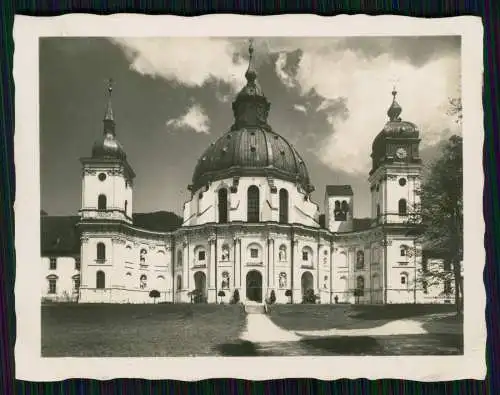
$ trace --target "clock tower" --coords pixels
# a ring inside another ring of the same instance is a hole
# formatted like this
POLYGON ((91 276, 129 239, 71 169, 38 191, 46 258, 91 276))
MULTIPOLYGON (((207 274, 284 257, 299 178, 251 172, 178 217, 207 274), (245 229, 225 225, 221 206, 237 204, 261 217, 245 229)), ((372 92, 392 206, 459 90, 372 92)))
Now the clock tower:
POLYGON ((397 91, 393 90, 393 101, 387 112, 389 119, 383 129, 376 137, 372 145, 372 168, 369 174, 369 178, 371 193, 371 206, 372 218, 377 220, 377 224, 403 223, 407 222, 410 214, 419 201, 416 191, 420 188, 421 169, 422 165, 419 155, 419 131, 416 125, 410 122, 404 121, 400 118, 402 109, 396 100, 397 91))

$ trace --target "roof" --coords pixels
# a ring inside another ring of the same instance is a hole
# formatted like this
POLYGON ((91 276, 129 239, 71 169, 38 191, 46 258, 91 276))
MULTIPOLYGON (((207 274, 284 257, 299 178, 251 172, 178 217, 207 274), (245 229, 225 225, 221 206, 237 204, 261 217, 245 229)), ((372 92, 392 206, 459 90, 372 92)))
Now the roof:
POLYGON ((79 216, 55 216, 41 215, 41 252, 43 256, 52 255, 74 255, 79 254, 80 248, 80 239, 76 227, 76 225, 79 220, 79 216))
POLYGON ((326 188, 326 194, 329 196, 351 196, 353 195, 353 191, 350 185, 327 185, 326 188))
POLYGON ((172 231, 178 228, 182 225, 183 219, 175 213, 163 211, 157 211, 159 212, 143 213, 133 213, 133 225, 136 227, 151 231, 166 232, 172 231))
POLYGON ((353 231, 357 231, 366 230, 372 227, 372 221, 374 221, 370 218, 354 218, 353 221, 353 231))

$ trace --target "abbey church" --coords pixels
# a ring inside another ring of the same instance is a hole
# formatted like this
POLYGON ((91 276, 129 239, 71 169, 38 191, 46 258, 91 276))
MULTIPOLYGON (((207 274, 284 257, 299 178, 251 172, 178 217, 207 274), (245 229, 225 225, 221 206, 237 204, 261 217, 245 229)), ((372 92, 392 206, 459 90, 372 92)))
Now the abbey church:
POLYGON ((412 217, 412 210, 418 202, 417 190, 421 181, 422 163, 419 153, 419 130, 415 124, 401 119, 402 110, 393 91, 392 104, 388 99, 387 124, 372 126, 382 128, 372 143, 372 167, 367 177, 371 195, 371 218, 353 218, 355 198, 350 185, 324 185, 324 200, 320 206, 310 199, 315 189, 306 165, 299 152, 267 122, 271 105, 259 85, 251 47, 245 86, 234 99, 232 106, 234 121, 227 131, 201 153, 189 185, 190 199, 184 204, 182 221, 178 221, 168 213, 133 214, 134 179, 136 175, 118 138, 111 100, 111 86, 103 124, 103 135, 93 146, 89 157, 82 158, 82 204, 78 215, 67 217, 41 216, 43 280, 41 297, 45 300, 90 303, 181 303, 186 302, 229 303, 233 300, 262 302, 271 298, 277 303, 301 303, 311 298, 321 304, 344 303, 386 304, 391 303, 448 303, 453 300, 450 283, 427 285, 420 277, 427 264, 426 252, 419 243, 418 225, 412 217))

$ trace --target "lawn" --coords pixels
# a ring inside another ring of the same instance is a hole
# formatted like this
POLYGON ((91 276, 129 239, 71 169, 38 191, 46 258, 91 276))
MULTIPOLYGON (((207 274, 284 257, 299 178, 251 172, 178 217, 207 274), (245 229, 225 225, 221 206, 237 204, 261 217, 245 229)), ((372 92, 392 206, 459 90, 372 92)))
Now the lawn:
POLYGON ((85 305, 70 304, 66 305, 50 305, 42 306, 42 357, 139 357, 198 356, 221 356, 220 345, 236 341, 245 324, 245 314, 241 305, 217 305, 207 304, 199 305, 183 304, 127 305, 93 304, 85 305))
POLYGON ((305 304, 293 305, 289 304, 287 305, 274 305, 270 307, 270 312, 269 316, 275 324, 285 329, 303 331, 311 330, 342 329, 359 329, 376 327, 395 320, 404 319, 413 319, 418 320, 427 315, 432 314, 452 313, 456 308, 452 305, 441 305, 437 304, 429 305, 415 305, 411 304, 407 305, 345 305, 341 304, 335 305, 311 305, 305 304))

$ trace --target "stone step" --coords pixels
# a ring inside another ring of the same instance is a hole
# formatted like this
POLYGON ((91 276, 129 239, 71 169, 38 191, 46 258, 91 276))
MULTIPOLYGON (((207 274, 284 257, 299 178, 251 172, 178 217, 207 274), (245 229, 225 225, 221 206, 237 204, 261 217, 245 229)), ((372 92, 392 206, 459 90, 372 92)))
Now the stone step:
POLYGON ((246 305, 245 308, 245 312, 248 314, 264 314, 266 313, 265 306, 263 305, 246 305))

